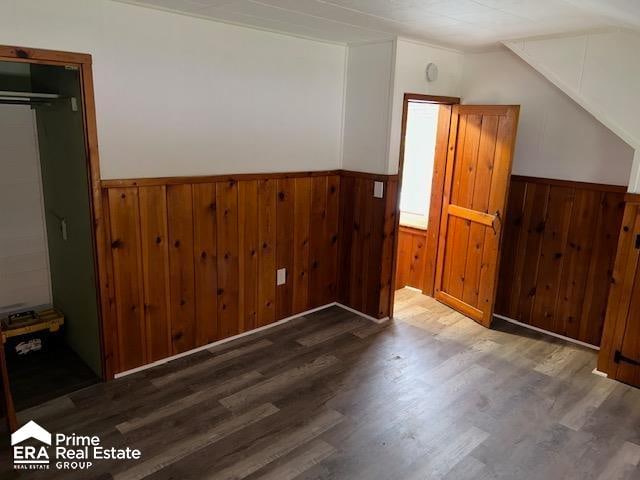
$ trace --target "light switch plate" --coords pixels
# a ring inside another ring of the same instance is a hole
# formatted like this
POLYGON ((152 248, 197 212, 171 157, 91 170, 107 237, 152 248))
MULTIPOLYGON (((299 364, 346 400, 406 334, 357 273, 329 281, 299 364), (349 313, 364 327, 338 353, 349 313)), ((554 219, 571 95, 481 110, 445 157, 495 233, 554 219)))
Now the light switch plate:
POLYGON ((286 283, 286 268, 282 268, 277 270, 277 285, 282 285, 286 283))
POLYGON ((384 186, 383 182, 378 181, 374 181, 374 197, 377 198, 383 198, 384 194, 384 186))

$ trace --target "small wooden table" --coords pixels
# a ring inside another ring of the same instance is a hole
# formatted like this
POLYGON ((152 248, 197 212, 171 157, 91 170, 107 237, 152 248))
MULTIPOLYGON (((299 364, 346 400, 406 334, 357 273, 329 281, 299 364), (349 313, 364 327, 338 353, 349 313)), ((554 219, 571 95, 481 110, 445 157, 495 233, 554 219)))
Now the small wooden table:
POLYGON ((2 339, 2 343, 6 343, 7 339, 13 337, 20 336, 40 331, 47 330, 51 332, 57 332, 64 323, 64 317, 61 312, 52 307, 38 312, 36 318, 31 318, 19 319, 9 322, 8 318, 1 319, 2 339))

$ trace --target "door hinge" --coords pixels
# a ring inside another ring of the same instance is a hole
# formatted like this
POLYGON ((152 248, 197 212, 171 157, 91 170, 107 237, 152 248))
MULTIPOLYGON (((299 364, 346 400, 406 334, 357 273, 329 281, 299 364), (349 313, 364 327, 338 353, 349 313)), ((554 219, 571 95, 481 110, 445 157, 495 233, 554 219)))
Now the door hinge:
POLYGON ((636 366, 640 366, 640 361, 635 360, 624 356, 619 350, 616 350, 614 354, 614 362, 618 364, 622 362, 630 364, 636 366))

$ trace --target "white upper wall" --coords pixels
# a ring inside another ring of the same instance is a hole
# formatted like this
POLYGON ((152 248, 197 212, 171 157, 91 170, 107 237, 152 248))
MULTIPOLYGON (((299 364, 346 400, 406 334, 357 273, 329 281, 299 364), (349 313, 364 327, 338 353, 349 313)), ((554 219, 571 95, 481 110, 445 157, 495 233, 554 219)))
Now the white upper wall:
POLYGON ((454 50, 437 47, 398 38, 397 45, 394 78, 392 116, 391 121, 388 163, 387 171, 382 173, 394 174, 398 172, 403 103, 404 93, 411 93, 459 97, 461 93, 461 81, 463 69, 463 54, 454 50), (438 67, 439 73, 436 81, 428 82, 426 78, 426 66, 433 61, 438 67))
MULTIPOLYGON (((627 148, 530 69, 505 54, 470 55, 402 39, 354 46, 343 47, 103 0, 59 0, 50 3, 37 0, 6 0, 0 3, 0 43, 89 53, 93 55, 102 178, 122 178, 343 168, 378 173, 397 173, 402 115, 402 99, 404 92, 463 97, 466 102, 523 104, 515 171, 523 174, 625 184, 627 148), (427 83, 424 69, 430 61, 439 65, 438 81, 427 83), (562 136, 566 118, 576 125, 569 137, 562 136)), ((636 34, 617 32, 547 43, 531 41, 510 45, 534 55, 567 86, 570 95, 630 143, 640 138, 637 112, 640 108, 636 79, 640 78, 640 43, 636 34), (593 111, 599 109, 608 112, 604 119, 593 111)))
POLYGON ((59 0, 52 2, 37 0, 4 0, 0 5, 0 44, 92 53, 102 179, 331 169, 340 167, 345 54, 346 47, 245 28, 104 0, 59 0))
POLYGON ((637 113, 640 109, 640 89, 638 83, 640 76, 640 33, 629 30, 621 30, 555 38, 533 39, 507 43, 506 45, 610 129, 636 149, 635 169, 631 176, 630 190, 640 192, 640 117, 637 113))
POLYGON ((462 94, 464 103, 507 104, 521 104, 518 133, 512 173, 521 175, 627 186, 633 159, 633 149, 576 103, 513 53, 505 49, 501 51, 479 54, 469 54, 465 56, 462 94))
POLYGON ((343 156, 343 168, 381 174, 398 174, 403 100, 405 93, 413 93, 452 96, 459 96, 462 73, 463 55, 456 51, 401 39, 390 41, 350 46, 348 52, 347 84, 345 104, 345 126, 343 156), (426 67, 429 62, 437 63, 439 70, 438 80, 430 83, 426 79, 426 67))
POLYGON ((343 154, 342 165, 344 169, 374 173, 387 173, 387 155, 389 140, 389 117, 394 56, 394 41, 386 41, 377 43, 350 46, 348 50, 347 69, 347 80, 345 96, 345 110, 343 154))

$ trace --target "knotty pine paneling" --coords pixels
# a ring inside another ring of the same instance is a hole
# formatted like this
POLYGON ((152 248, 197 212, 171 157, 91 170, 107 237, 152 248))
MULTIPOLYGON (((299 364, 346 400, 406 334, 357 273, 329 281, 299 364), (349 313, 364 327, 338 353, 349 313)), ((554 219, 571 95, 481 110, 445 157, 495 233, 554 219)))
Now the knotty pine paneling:
POLYGON ((144 294, 144 305, 146 341, 146 351, 148 361, 155 361, 169 356, 172 352, 171 341, 171 325, 169 321, 170 295, 168 232, 166 209, 166 188, 162 185, 139 188, 140 231, 142 247, 142 263, 144 294))
POLYGON ((278 179, 277 184, 276 230, 276 269, 286 268, 286 284, 276 286, 276 318, 285 318, 293 315, 293 280, 294 250, 295 192, 295 179, 278 179))
POLYGON ((195 308, 195 289, 193 221, 192 185, 172 185, 167 187, 167 218, 169 237, 169 261, 171 334, 173 346, 173 352, 180 353, 193 349, 196 345, 195 308))
POLYGON ((192 185, 193 199, 194 258, 195 302, 195 325, 196 345, 208 344, 221 338, 218 322, 218 274, 217 228, 216 211, 216 183, 204 183, 192 185))
POLYGON ((240 279, 239 264, 239 233, 238 229, 239 217, 238 194, 238 185, 236 181, 216 182, 216 209, 218 288, 218 322, 221 339, 240 333, 243 320, 239 320, 240 279))
POLYGON ((238 186, 238 231, 239 253, 239 331, 242 332, 254 329, 258 326, 257 318, 258 314, 258 268, 259 250, 258 225, 258 183, 254 181, 239 181, 238 186))
POLYGON ((410 227, 400 226, 398 234, 398 244, 396 266, 396 275, 395 290, 408 286, 422 290, 424 285, 425 276, 426 256, 427 230, 423 230, 410 227))
POLYGON ((117 335, 117 346, 119 365, 118 371, 130 369, 148 362, 146 345, 149 340, 145 331, 144 310, 142 260, 138 188, 111 188, 108 193, 109 208, 112 266, 113 264, 113 288, 115 300, 115 308, 117 335))
POLYGON ((311 196, 312 178, 298 178, 294 180, 294 196, 293 239, 293 259, 292 282, 293 289, 292 314, 296 314, 304 311, 308 309, 309 301, 309 247, 311 211, 311 196))
POLYGON ((553 332, 594 345, 600 344, 619 231, 624 209, 624 189, 619 187, 513 176, 511 183, 502 251, 499 285, 495 313, 553 332))
POLYGON ((309 265, 310 269, 309 282, 309 307, 314 308, 335 301, 336 295, 338 242, 339 224, 339 198, 340 176, 313 177, 311 205, 311 217, 309 243, 309 265))
POLYGON ((274 322, 276 318, 276 260, 277 192, 277 181, 271 179, 257 180, 258 210, 258 241, 259 247, 258 270, 258 309, 257 326, 264 326, 274 322))
POLYGON ((378 180, 369 176, 343 175, 341 179, 340 192, 340 242, 339 253, 338 294, 339 302, 375 318, 384 318, 390 314, 392 293, 391 289, 397 203, 397 177, 379 177, 384 185, 384 198, 374 198, 373 193, 374 181, 378 180))
MULTIPOLYGON (((121 372, 274 322, 297 313, 336 301, 339 266, 338 260, 341 177, 337 172, 324 174, 281 176, 275 179, 268 175, 204 182, 180 183, 174 179, 163 184, 151 181, 129 182, 128 186, 106 186, 104 197, 107 201, 111 244, 112 292, 116 321, 113 372, 121 372), (286 285, 276 286, 276 268, 287 268, 286 285)), ((364 298, 369 294, 362 289, 359 294, 360 304, 379 305, 379 275, 374 300, 364 298)), ((385 221, 383 211, 377 223, 385 221)), ((367 251, 371 253, 377 250, 370 245, 367 251)), ((363 193, 362 202, 370 203, 363 193)))

